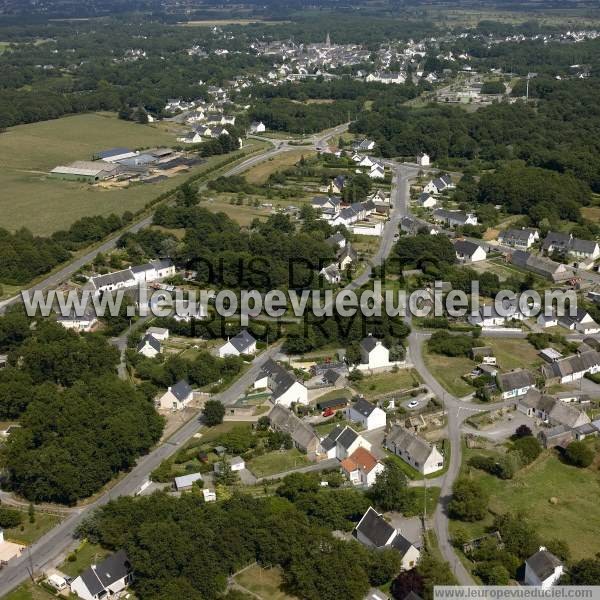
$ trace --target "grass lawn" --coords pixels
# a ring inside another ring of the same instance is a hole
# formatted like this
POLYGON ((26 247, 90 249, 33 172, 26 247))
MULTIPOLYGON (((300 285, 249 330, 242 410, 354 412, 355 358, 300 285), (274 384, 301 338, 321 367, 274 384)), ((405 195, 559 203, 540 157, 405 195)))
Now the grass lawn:
POLYGON ((24 545, 30 545, 41 537, 55 526, 61 521, 61 517, 52 514, 36 511, 34 523, 30 523, 27 511, 23 511, 23 524, 17 527, 5 530, 5 538, 16 543, 20 543, 24 545))
MULTIPOLYGON (((428 518, 432 516, 437 506, 439 499, 441 488, 437 487, 427 487, 427 490, 423 487, 410 488, 412 492, 418 500, 416 504, 418 510, 414 516, 423 515, 424 504, 426 509, 426 514, 428 518)), ((410 516, 412 515, 406 514, 404 516, 410 516)))
POLYGON ((461 379, 461 376, 471 371, 475 364, 471 359, 464 357, 449 357, 424 351, 424 360, 427 368, 431 371, 442 386, 450 393, 459 397, 467 395, 473 392, 474 388, 461 379))
POLYGON ((289 450, 273 452, 254 458, 248 463, 247 468, 257 477, 263 477, 280 473, 306 466, 310 464, 306 456, 298 450, 294 448, 289 450))
POLYGON ((302 156, 308 158, 315 155, 315 151, 311 151, 306 148, 301 148, 283 153, 275 157, 263 162, 248 170, 245 176, 247 181, 252 184, 259 185, 265 183, 269 176, 273 173, 279 170, 285 169, 294 165, 299 161, 302 156))
POLYGON ((507 371, 517 368, 534 368, 541 364, 542 360, 539 356, 536 349, 525 339, 493 338, 483 338, 481 343, 492 348, 497 359, 498 365, 502 370, 507 371))
POLYGON ((599 222, 600 220, 600 206, 592 206, 588 207, 581 207, 581 211, 584 217, 592 221, 599 222))
POLYGON ((69 576, 74 578, 91 565, 96 564, 108 556, 109 552, 98 545, 83 541, 77 550, 72 556, 75 556, 76 560, 70 561, 67 559, 60 565, 59 570, 69 576))
POLYGON ((49 600, 57 598, 38 585, 34 585, 31 581, 27 581, 10 593, 4 597, 4 600, 49 600))
MULTIPOLYGON (((94 152, 111 147, 122 146, 138 149, 161 145, 173 145, 176 136, 157 125, 141 125, 120 120, 110 112, 69 116, 54 120, 12 127, 0 135, 0 185, 3 191, 0 201, 0 226, 12 230, 25 226, 35 234, 46 235, 65 228, 83 216, 121 214, 128 210, 133 212, 141 208, 150 200, 180 184, 191 175, 199 173, 224 160, 223 156, 211 157, 188 171, 158 183, 132 185, 126 189, 103 189, 85 183, 48 178, 46 173, 56 166, 78 160, 90 160, 94 152)), ((247 148, 260 143, 249 139, 247 148)))
POLYGON ((249 226, 256 217, 265 221, 271 213, 271 209, 244 205, 231 204, 224 200, 220 199, 200 204, 202 207, 214 212, 223 212, 233 220, 242 226, 249 226))
POLYGON ((280 589, 283 582, 281 569, 277 567, 265 569, 257 565, 253 565, 239 574, 235 575, 234 579, 242 587, 265 600, 294 600, 294 597, 287 595, 280 589))
POLYGON ((415 370, 411 369, 399 369, 396 373, 392 372, 367 376, 362 380, 354 383, 354 387, 367 398, 372 398, 387 393, 409 389, 421 383, 420 378, 415 370))
MULTIPOLYGON (((480 471, 472 470, 472 476, 476 477, 490 493, 490 510, 496 513, 513 512, 518 513, 522 512, 544 539, 549 540, 555 538, 563 540, 568 544, 574 560, 591 557, 600 551, 600 539, 597 534, 600 523, 600 505, 597 501, 600 480, 597 468, 580 469, 562 463, 554 451, 545 451, 533 464, 519 471, 512 480, 504 481, 480 471), (556 498, 557 504, 550 503, 550 498, 556 498)), ((486 521, 472 524, 460 523, 471 533, 478 536, 492 521, 491 515, 486 521)), ((471 454, 483 452, 474 450, 465 454, 465 461, 471 454)))
POLYGON ((318 403, 329 400, 340 398, 344 398, 348 400, 352 397, 352 392, 346 388, 341 389, 336 389, 328 392, 318 397, 315 402, 318 403))

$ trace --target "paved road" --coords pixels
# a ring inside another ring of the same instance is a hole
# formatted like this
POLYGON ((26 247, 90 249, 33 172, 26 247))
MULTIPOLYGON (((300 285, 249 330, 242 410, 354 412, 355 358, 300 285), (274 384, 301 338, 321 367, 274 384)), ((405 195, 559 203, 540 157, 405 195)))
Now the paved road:
MULTIPOLYGON (((28 578, 28 570, 32 564, 34 572, 38 573, 58 559, 71 546, 76 527, 96 508, 119 496, 133 495, 148 478, 151 472, 164 460, 173 454, 203 426, 199 418, 194 418, 185 424, 167 440, 145 456, 141 457, 134 468, 122 479, 108 491, 104 493, 94 502, 74 512, 61 523, 30 547, 28 551, 18 558, 11 560, 0 573, 0 598, 28 578)), ((267 359, 276 356, 280 346, 274 345, 254 359, 251 368, 227 389, 216 397, 226 405, 233 404, 253 382, 267 359)))

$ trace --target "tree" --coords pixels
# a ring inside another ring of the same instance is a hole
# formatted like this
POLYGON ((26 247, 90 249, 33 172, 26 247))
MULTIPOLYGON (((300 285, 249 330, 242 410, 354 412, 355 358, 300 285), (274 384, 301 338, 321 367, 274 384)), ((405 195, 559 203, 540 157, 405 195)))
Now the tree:
POLYGON ((583 468, 590 466, 594 459, 594 452, 584 441, 574 441, 569 444, 565 450, 565 457, 568 462, 576 467, 583 468))
POLYGON ((215 475, 215 480, 218 484, 226 486, 234 485, 239 479, 238 473, 233 471, 229 462, 225 457, 219 463, 219 468, 215 475))
POLYGON ((494 521, 494 528, 500 532, 506 551, 524 560, 533 554, 539 549, 541 542, 539 535, 534 527, 521 515, 506 514, 497 516, 494 521))
POLYGON ((559 584, 562 585, 597 585, 600 580, 600 558, 598 557, 592 559, 583 559, 571 565, 567 573, 560 579, 559 584))
POLYGON ((497 562, 490 561, 488 562, 483 562, 478 564, 475 569, 475 574, 487 585, 491 585, 495 586, 508 584, 511 576, 505 566, 497 562))
POLYGON ((0 528, 4 528, 6 529, 13 528, 19 526, 22 522, 22 512, 3 507, 0 507, 0 528))
POLYGON ((515 436, 518 438, 522 438, 530 436, 532 436, 532 431, 526 424, 522 424, 517 428, 515 432, 515 436))
POLYGON ((401 572, 392 583, 391 588, 392 597, 396 600, 404 600, 409 593, 413 592, 419 596, 424 597, 425 581, 423 576, 416 567, 410 570, 401 572))
POLYGON ((522 459, 523 464, 527 465, 537 459, 541 452, 542 448, 538 440, 532 436, 525 437, 522 437, 516 440, 513 445, 513 450, 519 453, 522 459))
POLYGON ((204 423, 209 427, 218 425, 222 423, 225 415, 225 407, 220 401, 216 400, 208 400, 205 404, 203 411, 203 415, 204 423))
POLYGON ((487 515, 488 497, 487 493, 483 488, 479 482, 469 479, 463 477, 458 479, 453 486, 453 495, 449 505, 449 511, 452 517, 456 519, 469 522, 483 519, 487 515))
POLYGON ((387 511, 391 510, 400 511, 404 510, 408 507, 412 500, 407 483, 407 477, 396 462, 391 458, 385 461, 385 470, 381 473, 377 475, 376 480, 368 492, 369 496, 376 506, 383 510, 387 511))

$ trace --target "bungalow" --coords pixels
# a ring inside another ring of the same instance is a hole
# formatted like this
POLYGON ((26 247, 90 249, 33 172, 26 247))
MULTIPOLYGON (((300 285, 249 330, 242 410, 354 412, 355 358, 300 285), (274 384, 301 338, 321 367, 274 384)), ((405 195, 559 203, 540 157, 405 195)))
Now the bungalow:
POLYGON ((421 207, 429 209, 435 207, 437 204, 437 200, 434 196, 427 192, 422 192, 416 200, 416 204, 421 207))
POLYGON ((218 352, 220 357, 247 355, 252 355, 256 353, 256 341, 251 334, 248 333, 247 330, 243 330, 235 336, 229 339, 224 345, 219 348, 218 352))
POLYGON ((262 367, 262 373, 267 375, 268 381, 268 387, 272 393, 272 400, 274 404, 280 404, 288 408, 293 404, 299 404, 306 405, 309 403, 308 396, 308 389, 300 382, 292 374, 272 359, 268 359, 262 367))
POLYGON ((423 191, 429 193, 438 194, 444 191, 444 190, 453 188, 454 186, 450 175, 446 174, 429 182, 424 188, 423 191))
POLYGON ((385 347, 381 341, 370 334, 360 342, 361 364, 367 365, 369 369, 384 367, 389 365, 389 349, 385 347))
POLYGON ((299 418, 290 410, 281 405, 275 405, 268 415, 271 426, 274 430, 289 434, 292 439, 294 447, 307 454, 309 460, 317 460, 322 452, 321 443, 318 437, 310 425, 304 422, 299 418))
POLYGON ((373 454, 364 448, 359 447, 356 451, 346 458, 341 461, 341 467, 342 471, 349 481, 354 485, 361 485, 366 487, 370 487, 374 484, 378 474, 384 471, 385 467, 383 463, 379 462, 373 454))
POLYGON ((179 492, 191 490, 194 483, 198 481, 202 482, 203 478, 201 472, 192 473, 177 477, 174 478, 174 486, 175 490, 179 492))
POLYGON ((169 386, 166 392, 162 395, 158 401, 158 405, 161 409, 177 411, 185 408, 193 399, 193 390, 189 384, 184 380, 181 380, 173 386, 169 386))
POLYGON ((553 554, 543 547, 540 547, 539 551, 534 554, 525 560, 524 584, 530 586, 538 586, 544 589, 549 589, 557 583, 564 571, 563 563, 553 554))
POLYGON ((444 457, 437 449, 435 445, 431 445, 407 429, 399 425, 393 425, 384 442, 385 447, 390 451, 401 458, 418 471, 425 475, 435 472, 443 468, 444 464, 444 457))
POLYGON ((115 597, 130 584, 133 579, 132 567, 124 550, 119 550, 97 565, 93 565, 84 571, 70 583, 70 592, 85 600, 107 600, 115 597))
POLYGON ((57 316, 57 322, 65 328, 80 332, 90 332, 98 323, 98 319, 92 309, 85 311, 82 315, 78 316, 73 309, 68 316, 57 316))
POLYGON ((155 358, 161 351, 161 342, 151 335, 147 334, 144 337, 138 345, 137 348, 137 352, 143 355, 148 358, 155 358))
POLYGON ((451 227, 470 225, 478 225, 477 217, 472 213, 467 213, 460 211, 453 211, 442 209, 437 209, 433 211, 433 219, 446 224, 451 227))
POLYGON ((586 373, 595 374, 600 372, 600 353, 595 350, 589 350, 554 362, 550 364, 542 366, 542 372, 547 384, 555 381, 561 383, 570 383, 582 379, 586 373))
POLYGON ((522 228, 520 229, 508 229, 501 232, 498 236, 498 241, 500 244, 521 250, 528 250, 535 242, 539 240, 539 233, 537 229, 527 228, 522 228))
POLYGON ((347 409, 347 417, 349 421, 360 423, 364 429, 371 430, 385 427, 386 423, 386 413, 380 408, 361 398, 347 409))
POLYGON ((578 307, 576 315, 572 316, 566 315, 559 318, 558 323, 567 329, 576 331, 579 333, 586 335, 590 335, 600 333, 600 325, 598 325, 587 311, 578 307))
POLYGON ((361 543, 370 548, 380 549, 385 548, 392 548, 397 550, 402 554, 401 570, 410 570, 416 566, 420 557, 420 552, 418 548, 408 540, 370 506, 357 525, 353 532, 353 536, 361 543))
POLYGON ((459 262, 470 263, 486 260, 487 256, 486 250, 481 246, 473 242, 465 240, 458 240, 454 242, 454 246, 457 259, 459 262))
POLYGON ((525 369, 516 369, 510 372, 497 375, 497 382, 502 394, 502 400, 524 396, 530 388, 535 388, 535 377, 531 372, 525 369))

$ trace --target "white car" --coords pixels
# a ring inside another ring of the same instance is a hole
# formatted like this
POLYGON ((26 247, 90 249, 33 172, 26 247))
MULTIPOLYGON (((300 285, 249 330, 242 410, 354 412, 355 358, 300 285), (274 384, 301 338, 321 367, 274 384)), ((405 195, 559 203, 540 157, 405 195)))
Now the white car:
POLYGON ((417 400, 413 400, 409 402, 407 406, 408 406, 409 409, 416 408, 418 405, 419 404, 417 400))

